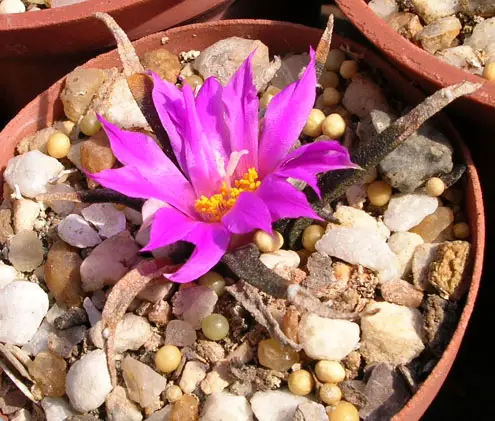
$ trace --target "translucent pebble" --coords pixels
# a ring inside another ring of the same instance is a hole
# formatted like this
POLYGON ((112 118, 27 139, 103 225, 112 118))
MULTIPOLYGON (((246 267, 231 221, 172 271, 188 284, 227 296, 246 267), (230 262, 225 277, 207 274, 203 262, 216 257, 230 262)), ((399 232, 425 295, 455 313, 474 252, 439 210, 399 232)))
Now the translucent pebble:
POLYGON ((440 234, 443 231, 454 222, 454 213, 449 207, 440 207, 433 213, 425 217, 420 223, 409 230, 412 233, 417 234, 423 238, 424 242, 430 243, 434 241, 440 234))
POLYGON ((43 262, 43 244, 34 231, 23 231, 11 238, 9 245, 9 260, 16 269, 21 272, 30 272, 37 268, 43 262))
POLYGON ((82 143, 80 151, 80 161, 83 168, 89 172, 93 173, 112 168, 116 161, 116 159, 111 149, 107 138, 105 132, 101 131, 89 139, 83 142, 82 143))
POLYGON ((36 357, 32 363, 28 367, 30 372, 44 396, 57 397, 62 397, 65 393, 65 386, 67 371, 67 364, 63 358, 51 352, 41 352, 36 357))
POLYGON ((81 281, 80 268, 82 261, 76 249, 62 241, 57 241, 51 248, 48 253, 46 262, 44 266, 45 281, 49 289, 59 304, 65 304, 69 306, 76 306, 81 304, 83 299, 83 293, 81 287, 81 281))
POLYGON ((199 401, 194 395, 183 395, 178 401, 174 402, 170 416, 169 421, 198 421, 199 405, 199 401))
POLYGON ((258 345, 258 358, 261 365, 268 368, 279 371, 287 371, 291 366, 299 361, 299 354, 290 347, 282 345, 277 341, 270 338, 261 341, 258 345))
POLYGON ((229 329, 229 323, 227 319, 223 315, 219 314, 213 313, 202 320, 202 330, 204 334, 208 339, 216 341, 224 338, 228 335, 229 329))

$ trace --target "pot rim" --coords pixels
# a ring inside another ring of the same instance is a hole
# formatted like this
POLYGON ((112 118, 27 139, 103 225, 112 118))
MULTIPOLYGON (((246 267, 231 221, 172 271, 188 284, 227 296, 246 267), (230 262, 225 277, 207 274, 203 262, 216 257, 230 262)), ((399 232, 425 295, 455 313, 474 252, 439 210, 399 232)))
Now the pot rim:
MULTIPOLYGON (((88 0, 83 2, 72 5, 55 8, 45 9, 39 11, 0 15, 0 34, 5 31, 19 31, 37 29, 51 26, 61 24, 67 25, 74 21, 91 18, 91 15, 97 12, 104 12, 113 16, 118 12, 129 7, 136 8, 143 4, 150 2, 154 0, 88 0)), ((229 0, 213 0, 207 9, 203 12, 206 13, 227 2, 229 0)), ((171 6, 176 6, 188 0, 160 0, 169 2, 171 6)))
MULTIPOLYGON (((474 258, 472 263, 471 280, 468 293, 454 333, 447 347, 433 369, 417 391, 400 411, 393 417, 392 421, 418 420, 434 399, 444 382, 437 386, 434 382, 436 377, 445 377, 452 365, 459 349, 475 304, 480 284, 483 264, 485 241, 485 214, 480 181, 469 150, 462 138, 450 121, 445 115, 441 114, 438 117, 445 131, 449 131, 449 136, 454 136, 457 149, 462 155, 467 166, 467 174, 470 181, 464 190, 472 190, 474 201, 470 221, 473 235, 472 246, 475 252, 474 258)), ((304 25, 272 20, 240 19, 186 25, 150 35, 133 42, 136 47, 151 40, 160 40, 163 36, 174 37, 179 37, 184 33, 193 33, 208 28, 219 28, 232 26, 245 27, 255 27, 259 29, 276 26, 283 30, 304 30, 318 40, 324 32, 320 29, 308 27, 304 25)), ((404 87, 405 97, 411 98, 411 103, 418 102, 425 97, 424 93, 414 86, 391 64, 383 59, 376 53, 357 43, 334 34, 334 39, 373 58, 371 64, 389 75, 393 75, 404 87)), ((41 94, 20 110, 16 117, 0 132, 0 142, 14 127, 22 114, 35 111, 37 103, 41 97, 46 96, 48 101, 57 97, 65 76, 41 94)), ((87 61, 82 67, 90 67, 95 60, 99 60, 116 55, 116 48, 87 61)))
POLYGON ((374 13, 368 6, 366 0, 335 0, 341 10, 357 29, 382 52, 392 59, 400 67, 404 67, 410 72, 418 74, 420 77, 437 86, 445 87, 466 80, 470 82, 484 84, 479 90, 465 97, 479 104, 495 108, 495 83, 491 83, 481 77, 455 67, 441 60, 413 43, 399 34, 388 25, 386 21, 374 13))

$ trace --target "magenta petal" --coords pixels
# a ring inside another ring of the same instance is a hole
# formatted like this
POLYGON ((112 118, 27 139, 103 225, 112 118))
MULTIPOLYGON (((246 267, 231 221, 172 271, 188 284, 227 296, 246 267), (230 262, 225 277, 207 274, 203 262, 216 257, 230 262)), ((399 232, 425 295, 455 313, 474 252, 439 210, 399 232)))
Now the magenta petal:
POLYGON ((300 80, 289 85, 272 99, 267 108, 264 119, 264 125, 261 136, 259 150, 259 164, 260 174, 262 178, 274 170, 286 156, 298 138, 314 105, 316 93, 315 53, 311 48, 310 53, 311 58, 300 80))
POLYGON ((212 77, 205 80, 205 81, 196 97, 196 107, 198 116, 204 130, 207 134, 207 140, 214 153, 221 157, 227 162, 230 154, 230 146, 228 142, 228 133, 224 117, 224 105, 222 100, 223 88, 218 80, 212 77))
POLYGON ((252 62, 253 52, 249 56, 239 68, 223 90, 223 100, 225 107, 225 119, 230 135, 231 152, 245 150, 250 152, 241 159, 237 168, 236 175, 242 175, 251 167, 257 168, 258 150, 258 106, 259 102, 256 88, 253 82, 252 62))
POLYGON ((248 192, 242 192, 238 198, 233 208, 222 218, 222 222, 231 233, 240 234, 248 233, 256 229, 261 229, 268 232, 272 231, 271 224, 272 220, 269 209, 265 203, 256 193, 248 192))
POLYGON ((184 240, 188 242, 192 243, 196 246, 192 254, 185 264, 176 272, 172 274, 167 274, 166 277, 172 281, 182 283, 193 281, 210 270, 214 266, 218 263, 227 250, 230 240, 231 235, 222 224, 200 223, 185 236, 184 240))
POLYGON ((285 160, 273 174, 285 178, 289 177, 301 180, 307 182, 319 195, 319 190, 317 184, 316 174, 327 172, 332 170, 354 168, 360 168, 353 163, 350 158, 349 151, 337 141, 322 141, 311 143, 300 147, 290 153, 285 160))
POLYGON ((199 221, 192 219, 176 209, 169 207, 165 207, 158 210, 154 215, 151 227, 150 241, 141 251, 149 251, 175 243, 180 240, 183 240, 189 232, 196 228, 198 224, 202 224, 199 221))
POLYGON ((283 179, 275 176, 269 176, 262 181, 260 188, 256 192, 265 203, 270 211, 272 219, 275 221, 282 218, 292 218, 307 217, 320 220, 322 219, 314 212, 304 193, 298 190, 289 183, 283 179))
POLYGON ((104 187, 110 188, 130 197, 139 198, 148 198, 155 197, 163 200, 161 189, 159 185, 155 185, 147 180, 136 167, 122 167, 122 168, 105 170, 92 174, 88 174, 92 179, 104 187))
MULTIPOLYGON (((172 163, 152 138, 142 133, 123 130, 99 116, 99 119, 109 139, 112 151, 116 157, 122 164, 140 167, 152 167, 159 168, 162 166, 173 166, 172 163)), ((180 172, 174 167, 177 173, 180 174, 180 172)))
POLYGON ((197 112, 194 95, 190 86, 185 84, 182 91, 187 115, 187 120, 182 123, 184 124, 183 137, 187 143, 184 146, 188 174, 191 182, 198 196, 203 195, 209 196, 217 192, 217 190, 222 180, 218 170, 217 162, 214 151, 209 142, 208 134, 202 126, 197 112))
POLYGON ((187 172, 186 162, 183 153, 183 147, 184 143, 183 134, 180 127, 187 122, 187 114, 185 109, 184 100, 182 93, 175 85, 167 81, 163 80, 154 72, 150 72, 153 78, 154 84, 152 92, 152 96, 155 108, 159 116, 160 120, 168 135, 171 143, 172 148, 183 171, 187 172))
POLYGON ((96 173, 87 175, 104 187, 110 188, 130 197, 147 199, 154 198, 165 202, 175 207, 192 216, 196 214, 194 207, 194 203, 196 198, 190 184, 181 176, 185 183, 176 184, 174 179, 171 177, 167 179, 166 173, 156 174, 152 176, 149 174, 144 174, 135 167, 127 166, 122 168, 106 170, 96 173), (167 185, 164 187, 164 180, 167 180, 167 185))

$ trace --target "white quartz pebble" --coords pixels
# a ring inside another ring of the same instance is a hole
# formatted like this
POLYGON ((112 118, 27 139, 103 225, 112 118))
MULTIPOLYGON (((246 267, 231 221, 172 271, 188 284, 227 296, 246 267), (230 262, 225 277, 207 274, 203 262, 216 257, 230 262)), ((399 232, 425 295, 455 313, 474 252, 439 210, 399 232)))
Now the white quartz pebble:
POLYGON ((112 386, 105 353, 101 350, 95 350, 88 353, 74 363, 70 368, 67 374, 66 383, 66 393, 69 398, 72 405, 77 411, 86 412, 93 410, 97 408, 104 403, 107 396, 112 391, 112 386))
POLYGON ((17 281, 11 283, 0 291, 0 342, 18 345, 23 345, 27 343, 32 339, 41 323, 48 310, 49 305, 48 296, 37 284, 26 281, 17 281))
POLYGON ((392 197, 384 214, 384 223, 390 230, 395 232, 402 231, 407 231, 418 224, 427 216, 435 212, 438 207, 438 199, 424 194, 412 193, 414 194, 404 194, 396 195, 392 197))
POLYGON ((47 186, 49 181, 60 173, 64 168, 62 164, 56 159, 44 154, 38 150, 34 150, 12 158, 8 162, 4 175, 5 179, 12 190, 15 190, 15 186, 18 185, 22 195, 31 198, 47 192, 47 186))

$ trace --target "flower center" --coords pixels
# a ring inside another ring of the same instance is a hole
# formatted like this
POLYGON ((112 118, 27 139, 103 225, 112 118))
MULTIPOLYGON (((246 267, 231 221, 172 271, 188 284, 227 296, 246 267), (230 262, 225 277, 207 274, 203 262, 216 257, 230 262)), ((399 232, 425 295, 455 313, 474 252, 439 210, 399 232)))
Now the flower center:
POLYGON ((258 179, 258 174, 255 168, 250 168, 241 178, 234 181, 234 187, 230 187, 227 182, 223 182, 220 189, 220 193, 215 194, 209 197, 201 196, 195 203, 195 208, 200 215, 206 220, 213 222, 218 222, 235 204, 240 194, 245 191, 255 191, 259 187, 261 183, 258 179))

